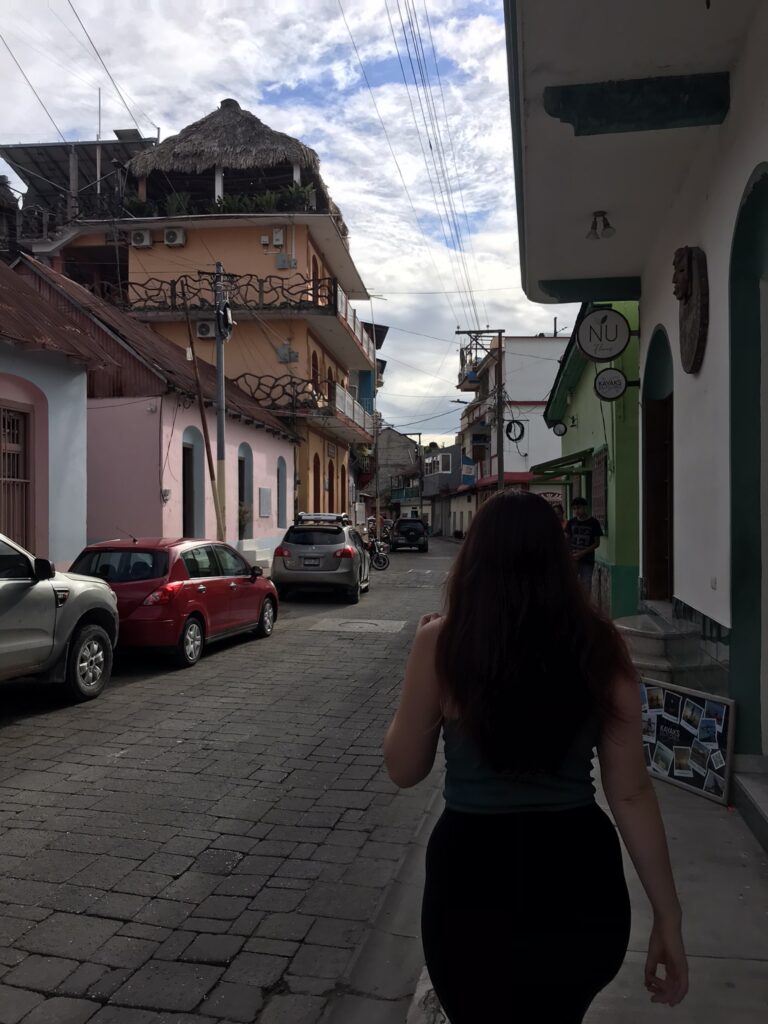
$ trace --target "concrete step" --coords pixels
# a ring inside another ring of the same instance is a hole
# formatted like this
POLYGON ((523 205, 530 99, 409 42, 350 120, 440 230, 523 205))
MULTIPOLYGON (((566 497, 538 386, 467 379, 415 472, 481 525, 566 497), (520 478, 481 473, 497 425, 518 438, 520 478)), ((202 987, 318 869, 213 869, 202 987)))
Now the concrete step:
POLYGON ((759 772, 735 772, 732 779, 731 800, 740 812, 749 827, 764 849, 768 852, 768 758, 760 758, 764 765, 764 770, 759 772))
POLYGON ((700 640, 698 628, 689 623, 679 621, 673 625, 655 615, 641 614, 618 619, 615 624, 625 640, 632 655, 666 658, 682 663, 696 659, 700 653, 700 640))

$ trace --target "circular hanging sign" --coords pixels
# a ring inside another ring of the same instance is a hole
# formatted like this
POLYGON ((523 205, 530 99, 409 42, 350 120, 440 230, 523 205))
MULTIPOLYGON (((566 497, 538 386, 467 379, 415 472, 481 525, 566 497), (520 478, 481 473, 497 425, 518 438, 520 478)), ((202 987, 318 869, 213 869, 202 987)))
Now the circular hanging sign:
POLYGON ((629 323, 622 314, 610 308, 597 308, 582 319, 577 331, 577 344, 584 355, 594 362, 609 362, 623 353, 629 343, 631 332, 629 323))
POLYGON ((506 424, 505 431, 507 438, 512 442, 517 443, 522 440, 525 432, 525 428, 522 422, 513 419, 506 424))
POLYGON ((559 421, 554 424, 552 428, 553 432, 557 437, 561 437, 565 435, 567 431, 567 426, 561 421, 559 421))
POLYGON ((594 389, 597 396, 603 401, 614 401, 622 397, 626 390, 628 385, 627 378, 621 370, 613 368, 605 368, 596 375, 594 382, 594 389))

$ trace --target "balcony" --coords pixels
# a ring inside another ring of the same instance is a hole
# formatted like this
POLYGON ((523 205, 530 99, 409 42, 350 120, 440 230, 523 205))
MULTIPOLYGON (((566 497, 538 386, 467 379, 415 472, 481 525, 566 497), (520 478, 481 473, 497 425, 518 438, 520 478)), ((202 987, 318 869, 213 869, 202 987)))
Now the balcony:
POLYGON ((404 487, 394 488, 390 491, 390 502, 400 502, 415 501, 419 499, 420 495, 420 489, 418 485, 404 487))
POLYGON ((278 416, 287 418, 297 422, 306 421, 322 430, 341 444, 370 444, 373 439, 373 414, 338 384, 329 384, 325 394, 317 381, 296 378, 288 374, 276 378, 270 375, 259 376, 247 373, 235 378, 235 383, 248 393, 265 409, 278 416))
MULTIPOLYGON (((285 275, 275 274, 264 277, 253 275, 226 275, 225 288, 236 321, 296 317, 306 320, 317 337, 346 369, 370 371, 375 364, 375 344, 350 305, 347 296, 335 278, 313 278, 300 274, 285 275)), ((212 275, 189 274, 171 279, 149 278, 142 282, 128 281, 119 288, 113 285, 101 285, 103 297, 146 321, 175 321, 184 316, 184 292, 191 318, 197 320, 213 317, 214 289, 212 275)))

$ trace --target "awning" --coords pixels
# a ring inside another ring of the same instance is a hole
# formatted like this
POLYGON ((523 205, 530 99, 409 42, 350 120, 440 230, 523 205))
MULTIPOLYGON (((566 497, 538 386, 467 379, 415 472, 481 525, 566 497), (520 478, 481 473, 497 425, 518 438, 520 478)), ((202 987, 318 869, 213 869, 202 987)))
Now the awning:
MULTIPOLYGON (((510 484, 531 483, 535 477, 533 472, 526 471, 524 472, 504 472, 504 484, 510 484)), ((481 478, 477 480, 474 486, 481 489, 498 485, 498 478, 497 474, 492 474, 481 478)))
POLYGON ((593 448, 588 448, 532 467, 531 472, 537 476, 549 477, 562 475, 563 473, 584 472, 591 470, 591 459, 593 452, 593 448))

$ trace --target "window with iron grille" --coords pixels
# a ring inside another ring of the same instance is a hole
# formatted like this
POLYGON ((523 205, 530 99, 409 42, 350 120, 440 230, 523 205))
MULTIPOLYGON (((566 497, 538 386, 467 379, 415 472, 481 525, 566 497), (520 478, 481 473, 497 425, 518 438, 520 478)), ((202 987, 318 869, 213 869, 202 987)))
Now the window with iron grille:
POLYGON ((28 459, 29 415, 16 409, 0 406, 0 531, 24 547, 28 547, 29 535, 29 507, 30 485, 28 459))
POLYGON ((608 449, 604 449, 593 456, 593 464, 591 498, 592 514, 599 522, 604 532, 608 533, 608 449))

